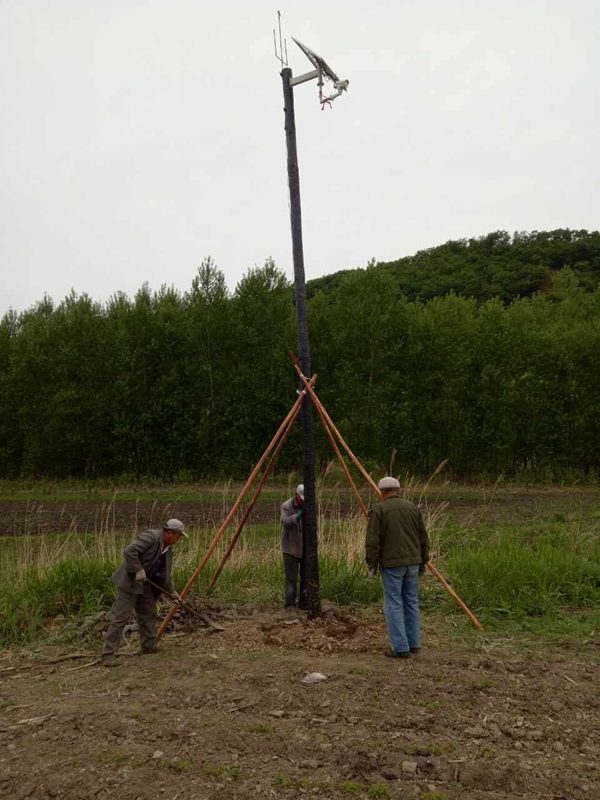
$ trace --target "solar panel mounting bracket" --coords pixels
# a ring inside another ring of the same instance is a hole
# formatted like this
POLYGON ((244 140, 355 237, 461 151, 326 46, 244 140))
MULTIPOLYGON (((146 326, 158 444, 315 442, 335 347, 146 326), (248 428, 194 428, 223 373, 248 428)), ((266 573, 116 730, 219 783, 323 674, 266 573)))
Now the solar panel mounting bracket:
POLYGON ((307 82, 316 78, 320 78, 321 72, 317 69, 310 72, 305 73, 290 80, 290 85, 295 86, 307 82))

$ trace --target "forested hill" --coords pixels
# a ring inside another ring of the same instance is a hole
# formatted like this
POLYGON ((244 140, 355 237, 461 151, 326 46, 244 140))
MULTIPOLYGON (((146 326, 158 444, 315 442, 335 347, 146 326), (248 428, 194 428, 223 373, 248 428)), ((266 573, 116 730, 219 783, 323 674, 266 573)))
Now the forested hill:
MULTIPOLYGON (((504 473, 525 480, 597 480, 600 470, 600 286, 600 234, 556 232, 512 238, 496 233, 477 241, 451 243, 405 260, 348 273, 324 291, 316 292, 308 304, 312 368, 319 376, 318 393, 341 432, 367 467, 380 476, 396 450, 395 472, 428 475, 448 458, 447 475, 496 477, 504 473)), ((57 304, 47 297, 21 313, 9 310, 0 321, 0 477, 145 477, 188 480, 247 475, 294 401, 298 383, 288 352, 297 346, 293 287, 272 260, 247 271, 233 292, 228 290, 223 272, 207 257, 185 293, 166 286, 155 292, 144 284, 132 298, 118 292, 103 303, 73 292, 57 304)), ((291 434, 277 462, 281 471, 298 470, 302 458, 299 426, 291 434)), ((321 426, 315 427, 315 447, 321 468, 332 458, 331 446, 321 426)))
MULTIPOLYGON (((566 267, 577 273, 580 287, 594 291, 600 284, 600 231, 559 229, 546 232, 515 232, 512 237, 505 231, 492 232, 483 237, 452 241, 391 262, 374 263, 369 266, 391 275, 409 300, 426 300, 451 292, 482 301, 498 296, 503 302, 509 302, 517 297, 526 297, 550 287, 552 275, 566 267)), ((343 270, 309 282, 308 291, 310 298, 319 291, 328 292, 337 287, 345 276, 360 270, 343 270)))

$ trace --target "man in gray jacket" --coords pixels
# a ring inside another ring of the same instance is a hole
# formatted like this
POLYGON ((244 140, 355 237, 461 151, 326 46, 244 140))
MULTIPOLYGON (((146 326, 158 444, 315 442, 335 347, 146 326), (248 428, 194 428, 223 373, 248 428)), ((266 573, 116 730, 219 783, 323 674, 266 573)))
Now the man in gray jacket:
POLYGON ((185 532, 183 523, 176 519, 170 519, 162 528, 149 530, 142 533, 129 545, 123 550, 124 560, 112 577, 117 589, 117 596, 112 619, 106 638, 102 658, 102 664, 108 667, 117 665, 115 654, 119 646, 123 629, 129 620, 132 611, 135 611, 139 627, 141 654, 157 653, 156 636, 156 601, 159 591, 146 582, 148 579, 164 588, 179 599, 172 580, 172 548, 182 536, 189 538, 185 532))
POLYGON ((296 607, 298 595, 298 572, 300 572, 301 588, 304 575, 302 510, 304 503, 304 484, 299 484, 293 497, 281 505, 281 520, 282 528, 281 539, 285 576, 285 609, 296 607))

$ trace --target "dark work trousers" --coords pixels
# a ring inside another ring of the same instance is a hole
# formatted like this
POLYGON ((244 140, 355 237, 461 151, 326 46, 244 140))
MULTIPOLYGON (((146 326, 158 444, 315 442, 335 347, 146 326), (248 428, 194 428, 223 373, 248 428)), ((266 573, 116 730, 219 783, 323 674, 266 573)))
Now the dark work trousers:
POLYGON ((132 611, 134 611, 139 625, 140 645, 142 651, 156 646, 156 602, 153 590, 149 585, 145 584, 143 594, 137 594, 129 593, 117 588, 117 596, 112 619, 107 633, 102 657, 113 655, 119 647, 123 630, 129 619, 132 611))
POLYGON ((305 570, 304 563, 304 559, 291 555, 287 553, 283 553, 285 576, 285 607, 292 607, 297 605, 298 591, 298 573, 300 573, 300 582, 303 583, 305 570))

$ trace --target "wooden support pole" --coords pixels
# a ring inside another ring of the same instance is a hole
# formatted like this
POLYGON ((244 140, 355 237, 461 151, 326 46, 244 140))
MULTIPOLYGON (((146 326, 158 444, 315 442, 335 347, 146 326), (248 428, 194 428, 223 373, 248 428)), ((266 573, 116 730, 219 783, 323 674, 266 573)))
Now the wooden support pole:
MULTIPOLYGON (((238 497, 211 543, 206 554, 181 592, 182 600, 186 596, 196 581, 200 573, 206 564, 231 521, 259 471, 287 427, 289 422, 299 409, 307 390, 311 390, 317 376, 315 374, 309 383, 307 381, 307 389, 299 393, 298 397, 267 448, 252 471, 238 497)), ((157 641, 161 638, 177 609, 173 606, 162 623, 157 634, 157 641)))
MULTIPOLYGON (((373 479, 363 467, 359 460, 352 452, 328 414, 312 387, 309 387, 309 382, 302 372, 295 356, 291 354, 297 371, 305 385, 321 418, 327 421, 352 460, 372 487, 379 497, 381 495, 380 491, 373 479)), ((454 591, 435 567, 428 561, 426 566, 452 598, 455 603, 465 614, 478 630, 483 628, 477 619, 466 605, 454 591)), ((362 502, 361 507, 366 517, 369 516, 362 502)))
POLYGON ((482 626, 477 619, 466 605, 454 591, 435 567, 429 562, 427 562, 427 567, 436 578, 449 595, 451 596, 455 603, 465 614, 475 627, 481 630, 482 626))
MULTIPOLYGON (((306 289, 303 248, 299 169, 297 147, 292 72, 290 68, 284 68, 281 73, 283 89, 290 215, 293 259, 298 350, 303 373, 311 375, 306 289)), ((322 612, 320 594, 318 551, 317 510, 312 404, 308 396, 302 405, 301 414, 304 498, 302 528, 303 544, 304 580, 301 587, 301 596, 305 593, 310 617, 320 617, 322 612)))
POLYGON ((299 414, 299 408, 288 424, 288 426, 281 437, 276 449, 272 455, 257 487, 254 495, 245 512, 243 517, 238 526, 227 551, 223 557, 209 585, 206 596, 210 595, 218 579, 225 564, 229 558, 249 517, 251 512, 259 497, 263 487, 286 440, 299 414))
POLYGON ((303 382, 308 389, 311 398, 316 406, 320 407, 324 417, 331 428, 336 435, 352 461, 377 494, 379 495, 379 490, 376 484, 370 475, 364 468, 359 460, 354 454, 331 419, 323 405, 312 388, 308 388, 308 380, 303 373, 295 355, 291 353, 295 366, 297 372, 303 382))
POLYGON ((314 403, 314 404, 326 433, 333 447, 337 457, 343 469, 347 479, 354 493, 358 503, 366 518, 368 516, 368 511, 359 493, 355 483, 350 473, 346 463, 333 436, 326 420, 320 403, 314 403))

